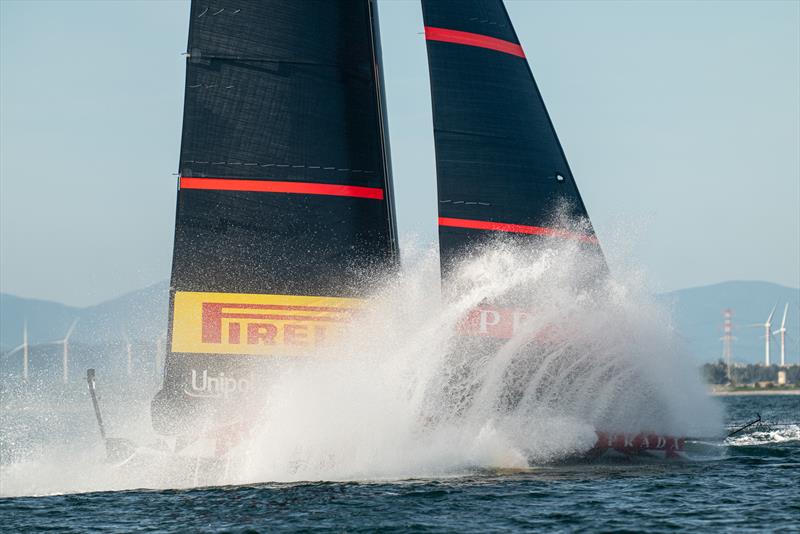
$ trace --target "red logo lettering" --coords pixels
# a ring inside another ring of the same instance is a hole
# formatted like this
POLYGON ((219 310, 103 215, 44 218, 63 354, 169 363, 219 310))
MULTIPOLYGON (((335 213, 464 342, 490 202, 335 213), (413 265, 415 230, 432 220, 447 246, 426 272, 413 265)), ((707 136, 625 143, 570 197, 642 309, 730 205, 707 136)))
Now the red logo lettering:
POLYGON ((275 343, 275 338, 278 331, 276 326, 272 324, 250 323, 247 328, 248 334, 247 339, 247 343, 252 345, 255 344, 265 344, 270 345, 275 343))
POLYGON ((355 309, 346 307, 266 304, 255 304, 204 302, 202 306, 202 329, 201 338, 203 343, 216 344, 223 344, 223 321, 227 321, 227 344, 240 344, 242 340, 242 325, 246 326, 246 343, 250 345, 274 345, 281 327, 285 344, 306 345, 311 338, 310 325, 301 323, 308 322, 318 323, 313 327, 313 336, 317 343, 324 339, 329 323, 345 323, 350 321, 355 309), (275 321, 291 321, 294 323, 280 324, 275 321))

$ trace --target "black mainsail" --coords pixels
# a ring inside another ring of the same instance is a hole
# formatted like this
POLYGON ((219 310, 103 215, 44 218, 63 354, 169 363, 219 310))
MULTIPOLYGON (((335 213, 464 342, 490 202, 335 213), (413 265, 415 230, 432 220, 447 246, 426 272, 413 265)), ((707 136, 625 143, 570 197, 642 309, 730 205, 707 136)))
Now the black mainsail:
POLYGON ((469 247, 501 234, 523 238, 555 237, 579 240, 599 249, 573 176, 517 36, 501 0, 422 0, 431 85, 439 203, 439 239, 444 273, 455 259, 469 247), (587 226, 580 232, 550 227, 559 207, 567 210, 566 219, 583 219, 587 226))
POLYGON ((323 340, 349 316, 369 290, 363 276, 395 267, 397 251, 379 39, 374 0, 193 0, 191 8, 170 305, 169 337, 163 387, 153 402, 153 426, 162 433, 181 433, 201 408, 231 404, 252 385, 250 371, 272 356, 301 352, 323 340))

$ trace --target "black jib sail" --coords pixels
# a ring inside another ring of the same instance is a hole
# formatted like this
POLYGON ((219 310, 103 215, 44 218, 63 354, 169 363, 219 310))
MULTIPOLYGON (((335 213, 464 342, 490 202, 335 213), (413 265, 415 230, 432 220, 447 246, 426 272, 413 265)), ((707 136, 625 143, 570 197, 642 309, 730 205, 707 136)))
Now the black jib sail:
POLYGON ((497 235, 540 238, 547 237, 578 240, 599 249, 571 171, 502 0, 422 0, 431 83, 438 186, 440 251, 444 270, 469 247, 497 235), (579 231, 551 227, 558 208, 566 211, 561 217, 584 219, 585 227, 579 231))
POLYGON ((170 302, 169 342, 162 389, 153 402, 154 428, 163 433, 182 432, 201 408, 210 407, 219 415, 221 405, 232 405, 252 384, 251 370, 275 356, 303 352, 331 335, 369 292, 362 276, 395 266, 397 252, 377 18, 373 0, 194 0, 191 5, 180 170, 170 302))

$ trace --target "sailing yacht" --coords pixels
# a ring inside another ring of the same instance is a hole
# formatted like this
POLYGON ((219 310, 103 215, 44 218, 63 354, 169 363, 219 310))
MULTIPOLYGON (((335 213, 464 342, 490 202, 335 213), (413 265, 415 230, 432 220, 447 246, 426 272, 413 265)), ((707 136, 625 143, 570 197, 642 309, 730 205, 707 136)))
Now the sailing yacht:
POLYGON ((369 292, 363 278, 397 268, 398 257, 380 45, 375 1, 228 0, 211 2, 192 1, 186 65, 185 97, 169 312, 169 344, 162 388, 153 401, 153 425, 160 434, 191 434, 211 416, 214 426, 237 421, 240 401, 249 389, 258 388, 254 371, 268 364, 270 357, 301 352, 323 341, 358 308, 369 292))
MULTIPOLYGON (((169 300, 168 346, 162 386, 151 404, 154 430, 189 443, 201 436, 230 436, 248 430, 241 406, 273 359, 309 351, 349 321, 370 295, 368 280, 399 268, 396 224, 376 0, 193 0, 191 4, 173 261, 169 300)), ((439 245, 444 279, 465 252, 499 235, 511 236, 524 246, 537 246, 547 240, 571 240, 597 253, 600 277, 605 275, 605 263, 572 173, 520 43, 501 0, 422 0, 431 86, 438 194, 439 245), (568 217, 588 221, 578 231, 551 226, 555 206, 566 206, 568 217)), ((681 453, 684 441, 675 437, 651 435, 627 436, 600 433, 592 455, 645 453, 670 457, 681 453)), ((508 338, 513 314, 496 302, 476 312, 494 314, 489 328, 468 330, 464 335, 508 338)))

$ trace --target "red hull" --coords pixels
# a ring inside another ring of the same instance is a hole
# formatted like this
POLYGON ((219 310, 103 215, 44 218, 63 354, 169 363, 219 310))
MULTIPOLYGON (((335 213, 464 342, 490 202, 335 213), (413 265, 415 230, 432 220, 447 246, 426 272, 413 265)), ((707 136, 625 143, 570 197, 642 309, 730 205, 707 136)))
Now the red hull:
POLYGON ((684 449, 686 438, 674 436, 655 434, 617 434, 601 432, 597 432, 597 441, 588 454, 593 459, 602 458, 614 458, 637 457, 641 456, 668 459, 676 459, 685 457, 684 449))

